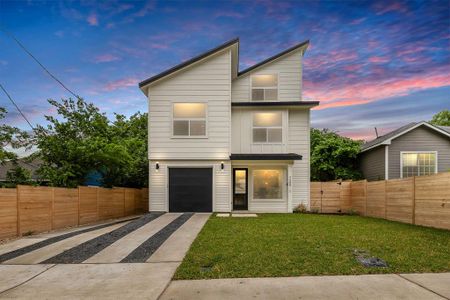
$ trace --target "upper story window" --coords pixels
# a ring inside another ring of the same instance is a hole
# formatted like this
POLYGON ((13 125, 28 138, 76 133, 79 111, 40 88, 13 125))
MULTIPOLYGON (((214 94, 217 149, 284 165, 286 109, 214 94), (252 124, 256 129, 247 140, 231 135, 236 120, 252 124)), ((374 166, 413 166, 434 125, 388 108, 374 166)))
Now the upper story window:
POLYGON ((204 103, 174 103, 173 108, 173 136, 178 137, 199 137, 206 136, 206 113, 207 105, 204 103))
POLYGON ((401 168, 402 178, 414 176, 418 176, 435 174, 437 171, 437 152, 401 152, 401 162, 402 170, 401 168))
POLYGON ((267 75, 253 75, 251 78, 251 95, 252 101, 269 101, 278 100, 278 74, 269 74, 267 75))
POLYGON ((282 143, 282 112, 259 112, 253 114, 253 143, 282 143))

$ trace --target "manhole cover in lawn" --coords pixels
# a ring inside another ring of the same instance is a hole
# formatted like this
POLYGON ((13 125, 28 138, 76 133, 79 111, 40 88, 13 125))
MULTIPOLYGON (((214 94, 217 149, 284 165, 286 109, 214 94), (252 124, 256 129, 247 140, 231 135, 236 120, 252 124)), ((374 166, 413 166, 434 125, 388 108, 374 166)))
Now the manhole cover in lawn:
POLYGON ((353 254, 354 254, 358 262, 362 264, 363 266, 368 267, 388 267, 388 264, 383 260, 379 258, 375 257, 371 257, 368 252, 364 250, 360 250, 356 249, 357 250, 353 250, 353 254))

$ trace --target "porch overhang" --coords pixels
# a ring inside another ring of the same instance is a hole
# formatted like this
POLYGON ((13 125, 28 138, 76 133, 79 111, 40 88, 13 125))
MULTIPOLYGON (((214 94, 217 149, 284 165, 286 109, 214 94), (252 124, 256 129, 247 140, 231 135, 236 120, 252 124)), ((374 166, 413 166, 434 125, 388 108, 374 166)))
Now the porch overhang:
POLYGON ((269 154, 231 154, 230 156, 230 160, 244 160, 248 161, 253 160, 282 160, 286 161, 293 160, 302 160, 302 155, 297 154, 293 153, 273 153, 269 154))

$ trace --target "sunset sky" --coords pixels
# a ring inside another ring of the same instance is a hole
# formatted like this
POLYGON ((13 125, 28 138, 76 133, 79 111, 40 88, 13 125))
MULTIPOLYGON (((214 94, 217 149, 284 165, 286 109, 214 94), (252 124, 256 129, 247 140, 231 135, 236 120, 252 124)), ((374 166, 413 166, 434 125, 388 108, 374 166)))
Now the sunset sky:
MULTIPOLYGON (((304 59, 304 100, 321 100, 321 105, 312 114, 312 126, 322 128, 329 128, 349 137, 360 139, 374 139, 374 125, 383 134, 406 123, 431 119, 432 115, 443 109, 450 108, 450 9, 448 1, 369 2, 353 1, 223 1, 219 2, 197 1, 126 2, 62 1, 0 1, 0 24, 14 35, 45 65, 71 89, 88 101, 93 102, 110 116, 115 112, 130 115, 138 111, 146 111, 146 99, 137 86, 138 82, 235 37, 240 37, 240 70, 248 67, 297 43, 309 39, 311 43, 304 59)), ((54 114, 46 100, 71 96, 52 79, 8 36, 0 31, 0 80, 33 124, 44 123, 44 114, 54 114)), ((6 106, 9 111, 8 123, 27 129, 25 121, 21 119, 4 94, 0 94, 1 106, 6 106)))

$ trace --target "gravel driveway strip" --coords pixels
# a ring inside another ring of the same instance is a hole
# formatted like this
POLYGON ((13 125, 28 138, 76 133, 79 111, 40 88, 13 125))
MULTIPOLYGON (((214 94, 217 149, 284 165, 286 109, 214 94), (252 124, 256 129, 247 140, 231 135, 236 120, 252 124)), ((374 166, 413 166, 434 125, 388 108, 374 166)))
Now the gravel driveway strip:
POLYGON ((149 258, 169 237, 174 232, 188 220, 193 216, 193 213, 185 213, 180 216, 144 242, 137 248, 121 261, 121 263, 141 263, 146 262, 149 258))
POLYGON ((130 220, 123 220, 115 222, 100 225, 72 232, 49 238, 31 245, 0 255, 0 263, 17 257, 25 254, 32 251, 42 248, 49 245, 77 235, 100 229, 117 224, 129 221, 130 220))
POLYGON ((81 244, 63 252, 40 263, 43 264, 71 264, 80 263, 104 249, 126 235, 162 215, 164 213, 149 213, 117 229, 81 244))

